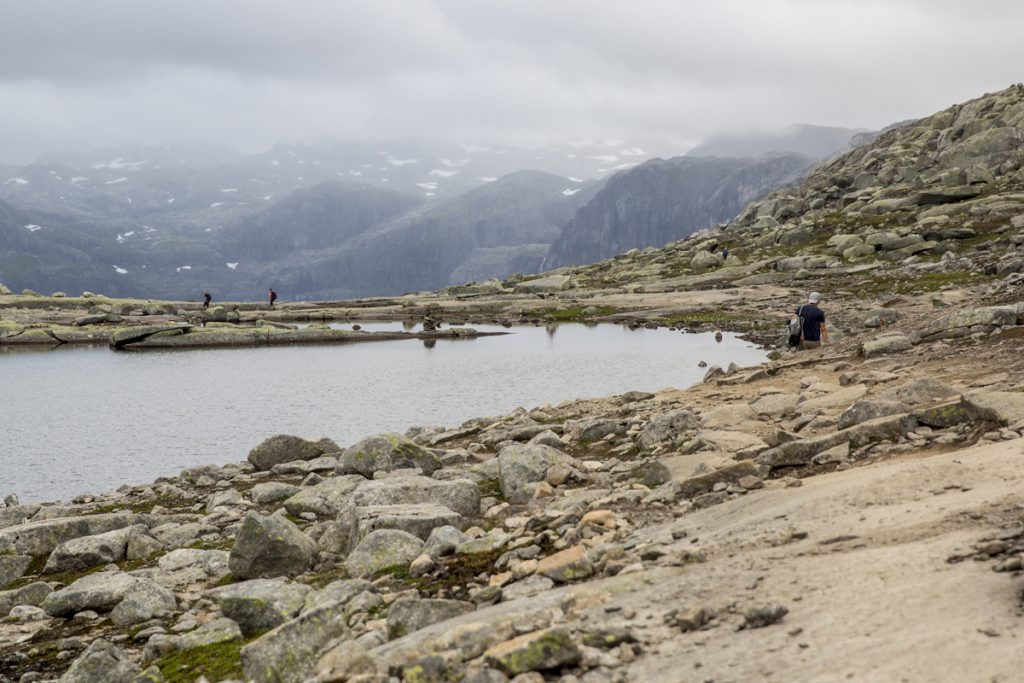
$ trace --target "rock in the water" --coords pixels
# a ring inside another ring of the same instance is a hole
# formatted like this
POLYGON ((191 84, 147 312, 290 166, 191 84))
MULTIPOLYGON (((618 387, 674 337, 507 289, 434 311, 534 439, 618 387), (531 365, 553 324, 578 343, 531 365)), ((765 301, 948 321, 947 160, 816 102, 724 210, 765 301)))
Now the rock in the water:
POLYGON ((237 534, 235 543, 230 553, 229 568, 234 576, 242 579, 267 578, 296 575, 310 569, 316 554, 316 543, 282 515, 263 516, 251 511, 246 516, 237 534))
POLYGON ((255 579, 217 588, 207 591, 206 595, 214 600, 220 607, 224 615, 238 624, 243 634, 247 636, 274 628, 296 616, 303 607, 307 596, 313 589, 306 585, 270 579, 255 579))
POLYGON ((241 651, 242 667, 246 678, 265 683, 303 683, 313 671, 320 657, 332 642, 350 637, 346 621, 348 616, 343 603, 333 602, 304 612, 301 616, 284 623, 243 647, 241 651))
POLYGON ((467 479, 438 480, 420 476, 408 476, 402 475, 364 483, 354 492, 354 500, 358 506, 370 506, 423 503, 434 503, 448 508, 464 516, 471 516, 479 514, 480 502, 480 490, 476 483, 467 479))
POLYGON ((388 612, 387 621, 388 635, 389 639, 397 638, 435 623, 449 619, 474 610, 472 603, 455 600, 441 599, 414 599, 402 598, 393 602, 388 612))
POLYGON ((270 470, 274 465, 299 460, 311 460, 329 452, 336 452, 342 450, 328 438, 313 442, 299 437, 288 435, 277 435, 267 439, 249 452, 248 459, 257 470, 270 470))
POLYGON ((105 639, 97 639, 73 662, 71 666, 59 679, 59 683, 140 683, 142 670, 119 648, 105 639))
POLYGON ((375 472, 399 469, 418 468, 424 475, 429 475, 441 467, 440 461, 434 454, 401 434, 391 433, 369 436, 350 447, 342 454, 337 470, 341 474, 359 474, 372 479, 375 472))
POLYGON ((372 577, 384 570, 397 567, 406 568, 421 552, 424 544, 422 540, 406 532, 392 529, 379 529, 368 534, 350 554, 346 561, 346 566, 350 574, 357 577, 372 577))
POLYGON ((530 485, 543 481, 549 468, 558 465, 571 465, 573 461, 572 457, 556 449, 544 445, 514 444, 502 449, 497 459, 499 471, 498 477, 502 492, 510 503, 526 503, 532 496, 533 490, 530 485))
POLYGON ((565 629, 551 628, 532 632, 498 644, 488 649, 484 654, 487 662, 511 676, 533 671, 543 671, 577 663, 581 657, 581 653, 565 629))

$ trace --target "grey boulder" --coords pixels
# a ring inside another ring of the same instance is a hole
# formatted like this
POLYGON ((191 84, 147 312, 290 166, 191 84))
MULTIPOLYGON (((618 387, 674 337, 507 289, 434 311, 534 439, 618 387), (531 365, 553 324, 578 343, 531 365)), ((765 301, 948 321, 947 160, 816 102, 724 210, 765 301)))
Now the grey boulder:
POLYGON ((695 414, 685 409, 679 409, 655 415, 644 427, 638 440, 638 446, 642 449, 649 450, 662 443, 674 441, 687 432, 697 429, 700 425, 699 420, 695 414))
POLYGON ((472 611, 476 608, 472 603, 455 600, 443 599, 430 599, 401 598, 393 602, 388 612, 387 619, 388 636, 390 640, 401 637, 435 623, 447 620, 472 611))
POLYGON ((246 678, 265 683, 303 683, 313 671, 319 658, 334 641, 349 638, 350 632, 347 625, 348 616, 344 604, 337 602, 331 602, 307 611, 296 618, 284 623, 243 647, 241 651, 241 662, 246 678))
POLYGON ((432 503, 446 507, 464 516, 479 515, 480 492, 476 483, 467 479, 436 480, 431 478, 412 475, 400 475, 363 483, 355 491, 353 497, 356 504, 360 506, 370 506, 427 503, 432 503))
POLYGON ((443 506, 427 503, 425 504, 405 504, 385 506, 368 506, 358 508, 360 534, 367 534, 377 529, 395 529, 407 532, 425 540, 435 528, 447 526, 461 527, 463 521, 461 515, 443 506))
POLYGON ((235 543, 230 552, 229 568, 233 576, 241 579, 268 578, 296 575, 308 570, 312 565, 316 555, 316 543, 282 515, 262 516, 252 511, 246 515, 237 533, 235 543))
POLYGON ((142 670, 119 648, 105 639, 97 639, 91 643, 60 678, 58 683, 140 683, 142 670))
POLYGON ((289 435, 276 435, 267 439, 250 451, 247 458, 257 470, 270 470, 274 465, 299 460, 311 460, 329 452, 336 452, 341 450, 331 439, 322 439, 318 441, 312 441, 289 435))
POLYGON ((502 449, 497 459, 498 465, 498 480, 503 494, 510 503, 525 503, 532 497, 533 489, 530 485, 544 480, 548 469, 556 465, 572 465, 574 459, 565 453, 546 445, 513 444, 502 449))
POLYGON ((395 433, 389 433, 366 437, 346 450, 341 456, 337 469, 340 474, 359 474, 368 478, 373 478, 375 472, 414 468, 419 469, 424 475, 429 475, 441 467, 439 459, 432 453, 403 435, 395 433))
POLYGON ((72 539, 61 544, 52 551, 43 570, 44 574, 84 569, 125 560, 129 536, 137 534, 148 534, 148 528, 142 525, 118 529, 100 534, 72 539))
POLYGON ((297 516, 309 511, 320 517, 334 516, 341 510, 363 478, 358 476, 340 476, 326 479, 313 486, 304 488, 284 502, 285 509, 290 513, 297 516))
POLYGON ((255 579, 217 588, 207 591, 206 595, 217 603, 225 616, 238 624, 243 634, 247 636, 274 628, 295 617, 303 607, 307 596, 313 589, 306 585, 270 579, 255 579))
POLYGON ((424 544, 422 540, 406 532, 392 529, 379 529, 368 534, 353 551, 346 560, 346 567, 351 575, 360 578, 372 577, 385 570, 397 567, 406 568, 421 552, 424 544))

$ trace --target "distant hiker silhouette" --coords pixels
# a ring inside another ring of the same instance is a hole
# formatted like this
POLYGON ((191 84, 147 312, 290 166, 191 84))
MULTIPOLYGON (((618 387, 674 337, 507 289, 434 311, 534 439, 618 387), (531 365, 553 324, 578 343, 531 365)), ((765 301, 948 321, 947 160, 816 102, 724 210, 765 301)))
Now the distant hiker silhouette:
POLYGON ((207 290, 202 297, 204 298, 203 307, 204 309, 208 309, 212 299, 211 295, 207 290))
POLYGON ((276 292, 272 288, 268 289, 269 301, 270 307, 274 309, 274 304, 278 296, 276 292))

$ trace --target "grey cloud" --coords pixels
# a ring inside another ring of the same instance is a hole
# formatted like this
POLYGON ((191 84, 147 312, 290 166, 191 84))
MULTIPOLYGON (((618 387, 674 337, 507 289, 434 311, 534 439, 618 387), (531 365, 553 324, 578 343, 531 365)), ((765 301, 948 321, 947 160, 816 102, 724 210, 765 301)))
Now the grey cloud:
POLYGON ((376 0, 367 3, 326 0, 186 0, 168 2, 54 0, 6 5, 0 31, 0 130, 4 131, 0 160, 25 160, 47 151, 201 138, 228 142, 252 150, 279 140, 314 137, 369 138, 436 136, 466 140, 529 141, 587 137, 662 140, 661 152, 720 130, 801 122, 873 127, 917 116, 1020 80, 1024 50, 1015 33, 1024 22, 1024 4, 1003 0, 963 3, 950 0, 724 0, 713 2, 634 0, 630 3, 588 0, 376 0))

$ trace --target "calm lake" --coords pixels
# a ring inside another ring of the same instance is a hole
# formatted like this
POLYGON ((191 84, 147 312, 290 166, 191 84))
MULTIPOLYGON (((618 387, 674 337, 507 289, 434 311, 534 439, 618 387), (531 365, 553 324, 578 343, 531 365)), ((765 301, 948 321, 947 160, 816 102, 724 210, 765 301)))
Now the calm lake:
MULTIPOLYGON (((519 406, 529 408, 570 399, 691 385, 702 378, 701 359, 711 365, 752 365, 764 360, 764 352, 728 333, 720 343, 710 334, 684 334, 663 329, 629 331, 625 326, 562 324, 555 327, 472 327, 513 333, 470 340, 441 340, 431 347, 418 340, 339 345, 117 353, 101 348, 62 347, 52 350, 0 350, 0 373, 6 401, 0 416, 0 496, 15 491, 24 502, 64 499, 83 493, 102 493, 126 483, 145 483, 191 466, 244 460, 249 450, 269 435, 284 433, 316 438, 327 435, 344 447, 373 432, 404 431, 412 425, 457 425, 472 417, 503 414, 519 406)), ((364 329, 402 329, 401 323, 363 324, 364 329)))

